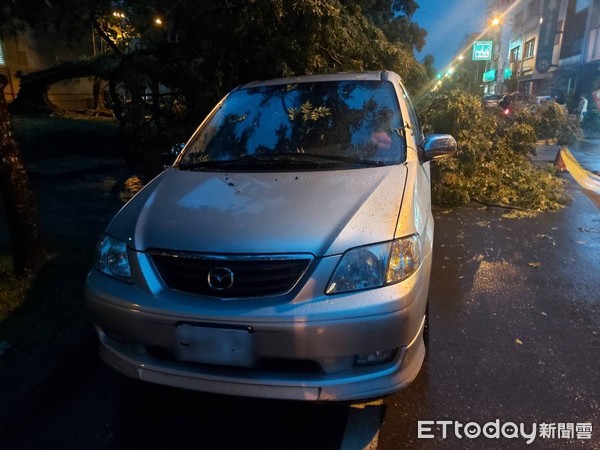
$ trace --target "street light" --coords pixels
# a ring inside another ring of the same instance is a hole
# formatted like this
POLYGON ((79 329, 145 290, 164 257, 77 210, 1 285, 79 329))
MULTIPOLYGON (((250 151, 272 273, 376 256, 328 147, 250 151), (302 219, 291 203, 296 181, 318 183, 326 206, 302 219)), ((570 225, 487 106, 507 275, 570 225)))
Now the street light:
MULTIPOLYGON (((519 51, 518 60, 519 63, 518 66, 517 78, 522 75, 522 67, 525 54, 525 49, 526 37, 523 31, 518 31, 521 38, 521 43, 519 51)), ((503 20, 499 18, 495 18, 492 22, 493 25, 497 25, 502 24, 503 20)), ((514 27, 514 23, 507 21, 503 22, 511 26, 511 35, 514 27)), ((519 80, 517 80, 517 87, 519 84, 519 80)), ((513 41, 511 38, 511 42, 513 41)), ((542 20, 543 18, 539 19, 542 20)))
MULTIPOLYGON (((496 67, 497 72, 496 77, 496 89, 499 83, 501 92, 503 90, 504 78, 503 67, 504 69, 504 58, 502 58, 502 45, 501 47, 502 39, 502 29, 500 25, 504 22, 502 16, 497 16, 492 19, 491 24, 492 27, 496 28, 497 34, 497 44, 496 48, 498 57, 496 67)), ((490 67, 493 68, 493 65, 490 67)))

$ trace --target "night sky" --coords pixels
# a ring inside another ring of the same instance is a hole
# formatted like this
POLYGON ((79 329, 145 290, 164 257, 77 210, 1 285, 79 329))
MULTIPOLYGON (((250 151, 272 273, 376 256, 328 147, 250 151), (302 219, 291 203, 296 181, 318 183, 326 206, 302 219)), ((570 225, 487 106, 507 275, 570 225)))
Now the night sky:
POLYGON ((416 0, 420 7, 412 19, 427 31, 426 44, 422 51, 416 54, 417 60, 422 60, 428 53, 435 57, 435 67, 440 70, 450 63, 453 57, 457 55, 466 36, 476 31, 481 31, 485 25, 485 14, 487 1, 483 0, 416 0))

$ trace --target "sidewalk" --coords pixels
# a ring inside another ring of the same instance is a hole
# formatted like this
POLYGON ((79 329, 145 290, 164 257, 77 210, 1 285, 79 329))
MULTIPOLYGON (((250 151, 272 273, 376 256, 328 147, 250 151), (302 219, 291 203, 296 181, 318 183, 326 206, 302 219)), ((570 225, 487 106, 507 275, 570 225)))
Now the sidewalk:
POLYGON ((536 144, 536 149, 535 154, 530 157, 532 161, 541 165, 541 163, 553 163, 559 151, 561 146, 555 142, 542 140, 536 144))
MULTIPOLYGON (((574 158, 581 167, 589 172, 594 176, 600 175, 600 134, 586 134, 584 140, 575 143, 571 145, 566 146, 574 158)), ((555 163, 558 154, 562 146, 553 141, 548 141, 540 140, 536 145, 536 153, 529 158, 538 165, 542 167, 546 163, 555 163)))
POLYGON ((543 167, 549 164, 553 164, 559 151, 561 146, 554 142, 548 141, 539 141, 536 145, 535 154, 530 155, 530 160, 538 166, 543 167))

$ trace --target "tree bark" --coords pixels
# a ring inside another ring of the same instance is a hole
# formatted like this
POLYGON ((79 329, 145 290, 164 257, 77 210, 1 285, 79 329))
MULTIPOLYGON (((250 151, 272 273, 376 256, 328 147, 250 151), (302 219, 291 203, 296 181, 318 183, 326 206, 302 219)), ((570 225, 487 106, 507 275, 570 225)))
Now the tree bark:
POLYGON ((37 211, 33 195, 19 149, 13 138, 4 92, 6 77, 0 76, 0 194, 3 201, 6 214, 13 259, 13 270, 16 275, 21 276, 37 272, 46 261, 46 254, 42 242, 37 211))

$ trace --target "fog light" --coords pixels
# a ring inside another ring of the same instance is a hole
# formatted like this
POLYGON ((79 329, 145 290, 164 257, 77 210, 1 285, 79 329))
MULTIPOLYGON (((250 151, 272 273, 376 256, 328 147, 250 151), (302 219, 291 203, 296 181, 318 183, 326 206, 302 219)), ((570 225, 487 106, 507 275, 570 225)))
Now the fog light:
POLYGON ((354 361, 354 366, 370 366, 388 363, 393 359, 396 353, 397 348, 386 350, 379 350, 372 353, 364 354, 359 354, 355 356, 354 361))

